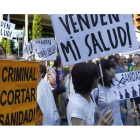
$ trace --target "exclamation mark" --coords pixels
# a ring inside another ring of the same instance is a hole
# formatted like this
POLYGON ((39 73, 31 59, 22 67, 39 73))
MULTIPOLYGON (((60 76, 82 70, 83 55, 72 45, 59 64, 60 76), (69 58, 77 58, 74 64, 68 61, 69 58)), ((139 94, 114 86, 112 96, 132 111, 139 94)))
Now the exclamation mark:
POLYGON ((129 46, 130 44, 129 48, 133 47, 132 46, 131 37, 130 36, 129 25, 130 24, 126 23, 127 34, 128 36, 129 46))

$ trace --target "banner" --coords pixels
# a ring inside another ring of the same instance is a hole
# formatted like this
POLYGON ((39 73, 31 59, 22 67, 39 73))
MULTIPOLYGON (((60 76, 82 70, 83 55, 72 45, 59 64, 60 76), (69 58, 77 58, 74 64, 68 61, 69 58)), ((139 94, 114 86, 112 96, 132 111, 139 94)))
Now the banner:
POLYGON ((35 125, 35 121, 34 120, 36 112, 37 102, 37 87, 38 81, 39 63, 37 62, 30 62, 16 61, 0 60, 0 88, 0 125, 35 125))
POLYGON ((132 71, 134 72, 129 72, 116 74, 115 79, 114 77, 113 82, 115 86, 115 90, 117 95, 120 100, 123 100, 129 98, 133 98, 140 97, 140 71, 132 71))
POLYGON ((51 15, 51 19, 56 37, 57 42, 58 44, 59 50, 62 60, 63 66, 77 63, 93 59, 94 58, 103 57, 111 54, 134 50, 138 49, 138 45, 135 32, 132 15, 130 14, 124 14, 126 15, 120 14, 60 14, 53 14, 55 15, 51 15))
POLYGON ((0 36, 5 37, 3 38, 11 39, 12 41, 13 33, 13 32, 15 28, 15 24, 7 22, 7 21, 2 20, 1 22, 0 20, 0 36))
POLYGON ((57 47, 55 42, 54 38, 37 38, 39 39, 35 39, 33 45, 33 47, 35 55, 35 59, 40 60, 56 60, 57 47))

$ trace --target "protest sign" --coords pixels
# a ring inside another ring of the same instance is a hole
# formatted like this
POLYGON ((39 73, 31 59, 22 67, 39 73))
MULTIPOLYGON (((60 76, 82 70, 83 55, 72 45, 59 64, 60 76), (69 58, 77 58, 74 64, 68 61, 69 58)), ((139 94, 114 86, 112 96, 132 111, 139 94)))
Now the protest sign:
POLYGON ((56 60, 57 47, 55 42, 54 38, 37 38, 39 39, 35 39, 33 45, 33 47, 35 55, 35 59, 40 60, 56 60))
POLYGON ((28 62, 16 61, 0 60, 0 86, 1 84, 0 93, 0 125, 35 125, 35 121, 34 120, 36 112, 37 100, 37 87, 38 81, 39 63, 37 62, 28 62))
POLYGON ((57 14, 55 15, 51 15, 51 18, 59 49, 60 54, 62 59, 63 66, 65 65, 69 65, 93 59, 94 58, 103 57, 111 54, 134 50, 139 48, 138 47, 132 16, 133 15, 113 14, 62 14, 64 15, 57 14))
POLYGON ((30 40, 27 45, 27 57, 29 57, 34 55, 33 46, 33 42, 34 41, 30 40))
POLYGON ((115 90, 117 95, 120 100, 123 100, 129 98, 133 98, 140 97, 140 71, 132 71, 134 72, 129 72, 116 74, 115 79, 114 77, 113 82, 115 86, 115 90))
POLYGON ((13 32, 15 28, 15 24, 7 22, 7 21, 2 20, 1 22, 0 20, 0 36, 3 36, 4 38, 11 39, 12 41, 13 33, 13 32))

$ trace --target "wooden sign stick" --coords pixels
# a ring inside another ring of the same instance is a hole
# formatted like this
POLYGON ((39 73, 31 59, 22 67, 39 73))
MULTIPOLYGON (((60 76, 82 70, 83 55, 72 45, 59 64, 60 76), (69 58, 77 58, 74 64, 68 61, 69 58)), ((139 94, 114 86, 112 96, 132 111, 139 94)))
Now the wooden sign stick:
POLYGON ((109 111, 109 109, 108 102, 106 94, 106 90, 104 85, 103 74, 101 64, 99 59, 99 67, 101 75, 103 85, 104 89, 104 91, 106 99, 107 107, 109 111))

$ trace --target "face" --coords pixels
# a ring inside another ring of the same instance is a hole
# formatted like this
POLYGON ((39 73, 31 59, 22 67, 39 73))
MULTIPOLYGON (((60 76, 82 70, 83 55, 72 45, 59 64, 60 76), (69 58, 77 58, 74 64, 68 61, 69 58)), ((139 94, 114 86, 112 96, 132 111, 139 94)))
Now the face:
POLYGON ((135 55, 133 59, 134 63, 136 64, 140 63, 140 56, 136 55, 135 55))
POLYGON ((120 57, 119 55, 115 55, 119 61, 120 57))
POLYGON ((120 59, 120 64, 122 65, 126 64, 126 57, 125 56, 121 56, 120 59))
POLYGON ((108 77, 108 78, 113 79, 111 78, 115 78, 115 68, 111 68, 108 70, 106 69, 105 71, 108 77))
POLYGON ((0 59, 6 59, 6 57, 3 49, 0 45, 0 59))
POLYGON ((69 68, 70 73, 71 72, 74 65, 69 65, 68 70, 69 68))

